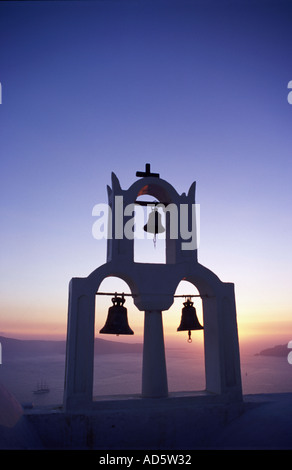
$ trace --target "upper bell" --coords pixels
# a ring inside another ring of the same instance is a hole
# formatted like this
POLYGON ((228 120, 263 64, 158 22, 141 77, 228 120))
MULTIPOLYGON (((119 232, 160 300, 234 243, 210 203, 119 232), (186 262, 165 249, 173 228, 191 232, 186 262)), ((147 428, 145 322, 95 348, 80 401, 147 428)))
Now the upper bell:
POLYGON ((149 214, 149 218, 147 223, 144 227, 144 231, 155 234, 162 233, 165 231, 165 230, 161 222, 161 215, 156 208, 149 214))
POLYGON ((105 324, 103 328, 98 333, 102 334, 131 335, 134 334, 133 330, 129 326, 127 316, 127 309, 123 305, 125 302, 124 296, 120 297, 116 296, 112 298, 113 306, 110 307, 108 311, 108 316, 105 324))

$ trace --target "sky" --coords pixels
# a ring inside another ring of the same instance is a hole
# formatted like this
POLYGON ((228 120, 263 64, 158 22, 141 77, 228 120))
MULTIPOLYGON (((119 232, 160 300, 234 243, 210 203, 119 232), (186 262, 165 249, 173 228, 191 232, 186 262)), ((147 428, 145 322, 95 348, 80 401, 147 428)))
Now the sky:
MULTIPOLYGON (((99 1, 0 2, 0 80, 2 91, 0 110, 1 205, 0 280, 0 334, 20 338, 66 338, 68 287, 71 277, 85 277, 106 261, 106 241, 93 238, 93 206, 107 202, 107 184, 111 185, 111 171, 117 175, 124 190, 136 180, 136 170, 144 170, 146 162, 181 193, 187 191, 193 181, 197 182, 196 203, 200 204, 200 231, 199 262, 216 273, 222 281, 235 283, 239 335, 242 342, 263 339, 270 345, 292 340, 291 172, 292 126, 292 106, 288 101, 288 84, 292 79, 292 4, 287 1, 276 1, 103 0, 99 1)), ((183 334, 175 332, 180 320, 182 299, 176 299, 170 310, 163 313, 165 338, 185 342, 183 334)), ((142 341, 143 314, 127 299, 129 322, 136 335, 128 341, 142 341)), ((99 296, 96 307, 96 335, 104 324, 110 299, 99 296)), ((118 279, 111 278, 104 281, 100 289, 129 292, 128 286, 118 279)), ((197 293, 194 286, 181 283, 178 293, 197 293)), ((201 319, 201 301, 197 298, 195 305, 201 319)), ((154 258, 159 255, 159 248, 151 253, 154 258)))

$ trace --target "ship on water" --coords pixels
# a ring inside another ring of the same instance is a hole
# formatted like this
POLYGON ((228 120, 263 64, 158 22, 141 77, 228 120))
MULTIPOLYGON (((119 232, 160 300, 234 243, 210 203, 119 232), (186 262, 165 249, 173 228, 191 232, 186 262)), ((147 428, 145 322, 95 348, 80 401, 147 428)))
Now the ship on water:
POLYGON ((38 383, 36 389, 32 392, 35 394, 44 394, 50 392, 50 390, 46 382, 44 381, 40 381, 42 382, 38 383))

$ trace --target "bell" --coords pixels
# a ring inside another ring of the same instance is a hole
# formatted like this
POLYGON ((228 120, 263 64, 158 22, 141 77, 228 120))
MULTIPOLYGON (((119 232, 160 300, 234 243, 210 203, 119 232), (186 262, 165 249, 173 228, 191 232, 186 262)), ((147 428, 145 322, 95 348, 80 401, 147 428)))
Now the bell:
POLYGON ((155 234, 155 235, 159 233, 163 233, 165 230, 161 222, 161 215, 156 208, 149 214, 149 218, 147 223, 144 227, 144 231, 155 234))
POLYGON ((127 316, 127 309, 123 305, 125 302, 124 296, 120 297, 116 295, 112 299, 113 305, 109 308, 108 312, 108 316, 105 324, 103 328, 98 332, 101 334, 131 335, 135 333, 133 331, 129 326, 127 316))
POLYGON ((195 307, 193 307, 193 302, 189 299, 183 304, 184 306, 182 310, 181 321, 181 322, 178 328, 177 327, 177 331, 188 331, 189 339, 188 337, 188 342, 192 342, 191 337, 191 330, 199 330, 203 329, 203 327, 199 322, 197 316, 195 307))

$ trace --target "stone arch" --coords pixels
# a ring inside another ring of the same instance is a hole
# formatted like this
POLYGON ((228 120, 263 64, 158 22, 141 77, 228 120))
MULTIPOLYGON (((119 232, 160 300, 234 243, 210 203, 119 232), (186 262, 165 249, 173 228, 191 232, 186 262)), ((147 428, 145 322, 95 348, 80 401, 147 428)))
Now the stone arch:
POLYGON ((115 277, 120 279, 124 281, 128 286, 132 294, 135 295, 137 292, 137 284, 127 269, 123 270, 116 267, 114 263, 106 263, 92 272, 87 279, 92 291, 97 292, 102 281, 109 277, 115 277))
POLYGON ((95 333, 95 295, 101 283, 106 277, 113 276, 123 279, 130 287, 132 294, 135 294, 136 285, 131 276, 122 272, 110 263, 108 263, 96 269, 86 278, 72 278, 69 285, 69 299, 66 352, 66 361, 64 399, 67 408, 78 407, 91 406, 93 394, 94 343, 95 333))
MULTIPOLYGON (((133 183, 127 190, 123 190, 116 175, 112 173, 112 189, 108 188, 109 203, 112 210, 112 229, 115 234, 117 226, 121 230, 119 223, 116 223, 116 213, 120 214, 123 209, 124 217, 124 227, 128 226, 132 228, 132 207, 137 199, 141 195, 150 195, 157 198, 160 204, 165 204, 164 210, 166 215, 165 250, 165 260, 166 264, 174 264, 184 262, 191 255, 195 262, 197 258, 196 229, 196 223, 194 226, 194 216, 195 190, 196 186, 195 181, 190 187, 187 195, 183 192, 180 196, 172 185, 163 179, 154 177, 148 177, 142 178, 133 183), (117 195, 120 199, 116 203, 117 195), (173 237, 172 230, 176 232, 173 237), (191 232, 188 231, 191 226, 191 232)), ((120 231, 117 239, 108 239, 107 261, 113 261, 119 258, 127 259, 129 263, 134 261, 134 239, 120 236, 120 231)))
MULTIPOLYGON (((153 258, 151 263, 162 263, 162 264, 174 262, 176 258, 178 240, 171 240, 168 235, 170 231, 170 210, 175 211, 175 214, 177 214, 180 202, 180 197, 176 190, 167 182, 159 178, 151 178, 147 177, 137 181, 123 194, 128 203, 135 201, 141 196, 151 196, 157 199, 163 208, 165 222, 165 231, 163 240, 158 240, 158 248, 164 252, 159 254, 157 262, 153 258)), ((133 244, 133 261, 145 262, 143 256, 139 258, 139 253, 141 253, 141 247, 147 246, 147 242, 145 243, 134 239, 133 244), (137 246, 140 246, 139 251, 137 251, 137 246)), ((176 227, 178 227, 179 216, 177 215, 177 219, 176 227)))
MULTIPOLYGON (((195 284, 184 277, 180 279, 175 290, 174 295, 174 301, 172 307, 171 305, 172 310, 174 307, 179 309, 183 308, 183 304, 185 301, 185 295, 187 298, 187 294, 191 295, 192 296, 196 296, 200 295, 196 285, 195 284), (179 296, 179 298, 175 298, 175 296, 179 296)), ((196 310, 200 302, 202 302, 202 298, 196 299, 193 298, 192 300, 196 304, 195 306, 196 310)), ((199 315, 201 318, 203 310, 203 306, 199 306, 199 315)), ((181 317, 178 317, 178 322, 180 318, 181 317)))
POLYGON ((166 221, 167 213, 164 206, 159 204, 147 194, 148 195, 141 195, 136 198, 134 217, 134 222, 136 233, 133 242, 133 259, 134 263, 139 263, 166 264, 166 232, 167 228, 166 221), (155 235, 151 232, 145 231, 145 226, 153 221, 153 213, 154 207, 158 212, 158 221, 159 225, 162 230, 161 232, 155 235), (154 204, 146 206, 145 202, 154 204))
MULTIPOLYGON (((108 309, 112 304, 111 300, 114 295, 115 291, 119 294, 123 293, 127 294, 132 293, 129 284, 123 279, 119 276, 110 275, 102 280, 96 293, 95 314, 95 334, 103 327, 107 317, 108 309), (98 294, 100 290, 108 292, 113 294, 112 296, 99 296, 98 294), (110 281, 111 287, 109 288, 107 287, 108 283, 105 281, 110 281), (117 284, 115 285, 116 280, 117 284), (99 327, 96 326, 99 325, 99 327)), ((129 307, 136 309, 133 298, 130 296, 125 296, 125 306, 128 310, 129 307)), ((129 319, 129 323, 131 327, 131 325, 129 319)))
MULTIPOLYGON (((187 348, 185 351, 185 364, 183 369, 187 368, 187 378, 186 388, 182 388, 181 380, 184 376, 184 372, 178 370, 175 376, 175 380, 172 384, 169 380, 169 388, 170 392, 177 391, 193 391, 200 392, 205 389, 204 349, 204 345, 203 330, 191 331, 192 345, 187 345, 188 337, 188 331, 177 331, 181 321, 181 315, 186 299, 185 294, 198 296, 199 292, 194 284, 185 279, 181 279, 177 286, 174 295, 179 297, 174 298, 174 302, 169 312, 165 312, 164 316, 165 322, 165 329, 169 313, 171 317, 171 331, 168 327, 168 332, 176 336, 174 343, 187 348), (180 383, 179 388, 176 384, 180 383)), ((196 297, 191 299, 194 305, 199 323, 203 326, 203 308, 202 299, 196 297)), ((171 355, 167 356, 167 368, 171 370, 172 366, 171 361, 173 355, 180 359, 180 354, 179 350, 174 349, 171 355)))
MULTIPOLYGON (((127 355, 121 354, 118 364, 120 370, 124 377, 120 385, 111 383, 107 379, 107 374, 115 374, 117 365, 116 362, 116 353, 111 360, 110 357, 107 362, 106 373, 104 366, 104 357, 98 348, 94 353, 93 386, 93 400, 98 400, 101 395, 115 395, 139 393, 139 382, 126 379, 128 373, 132 377, 138 376, 140 372, 139 367, 141 359, 142 351, 137 354, 133 354, 134 361, 129 361, 127 355)), ((137 343, 137 333, 143 331, 143 316, 135 306, 133 300, 130 296, 126 296, 124 306, 127 310, 128 323, 130 327, 134 332, 134 336, 116 336, 112 334, 100 334, 100 330, 104 327, 108 318, 109 308, 113 305, 111 300, 115 295, 96 295, 95 310, 95 342, 97 338, 102 340, 101 347, 106 340, 112 344, 115 342, 137 343)), ((127 294, 131 292, 129 286, 120 276, 107 276, 100 284, 97 293, 123 293, 127 294)))
POLYGON ((133 201, 139 196, 144 195, 150 195, 157 198, 161 203, 166 203, 177 202, 180 197, 176 190, 175 190, 171 184, 164 180, 159 178, 151 178, 147 177, 149 178, 144 178, 133 183, 126 192, 128 198, 133 201))
POLYGON ((223 283, 213 272, 198 263, 195 269, 180 278, 191 282, 199 291, 202 296, 203 323, 204 325, 204 347, 205 367, 206 391, 228 397, 237 400, 241 395, 241 387, 240 364, 239 354, 234 291, 234 285, 230 283, 223 283))

